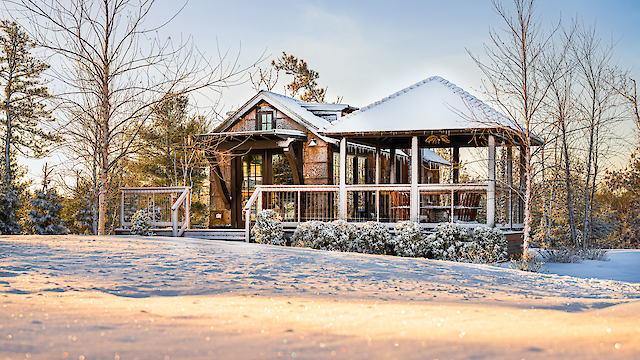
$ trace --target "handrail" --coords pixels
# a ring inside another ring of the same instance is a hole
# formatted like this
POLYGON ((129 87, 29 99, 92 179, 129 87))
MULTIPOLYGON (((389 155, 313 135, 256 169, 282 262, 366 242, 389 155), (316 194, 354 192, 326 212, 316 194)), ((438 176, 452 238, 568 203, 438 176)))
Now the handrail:
POLYGON ((178 198, 172 206, 171 209, 173 211, 178 209, 179 207, 185 200, 188 195, 188 191, 185 191, 188 189, 185 189, 185 190, 178 198))
MULTIPOLYGON (((246 242, 250 240, 251 214, 252 207, 257 203, 258 211, 262 210, 262 194, 276 192, 291 192, 298 193, 298 207, 300 207, 300 194, 303 192, 339 192, 340 185, 257 185, 254 191, 241 211, 245 214, 245 222, 246 242)), ((488 191, 490 185, 488 179, 487 182, 473 183, 444 184, 440 183, 424 184, 417 184, 418 191, 423 194, 433 192, 442 192, 451 193, 452 199, 454 193, 460 191, 488 191)), ((379 200, 380 192, 385 191, 394 191, 409 192, 411 189, 411 184, 351 184, 345 186, 348 192, 369 191, 374 191, 377 193, 376 198, 376 219, 379 219, 379 200)), ((454 210, 462 207, 454 205, 453 200, 449 206, 450 211, 451 221, 454 222, 454 210)), ((496 184, 496 190, 500 191, 509 190, 496 184)), ((300 217, 300 208, 298 208, 298 222, 300 217)))

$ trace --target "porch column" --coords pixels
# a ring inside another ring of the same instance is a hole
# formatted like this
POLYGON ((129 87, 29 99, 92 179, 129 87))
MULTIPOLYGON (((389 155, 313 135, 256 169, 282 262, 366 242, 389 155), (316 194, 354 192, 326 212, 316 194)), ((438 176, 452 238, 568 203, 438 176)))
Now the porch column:
POLYGON ((339 182, 339 219, 347 221, 347 201, 346 178, 346 138, 342 137, 340 143, 340 159, 339 182))
MULTIPOLYGON (((380 144, 376 144, 375 161, 375 184, 379 186, 380 180, 380 144)), ((380 222, 380 191, 376 186, 375 201, 375 207, 376 221, 380 222)))
POLYGON ((487 226, 492 228, 495 227, 496 203, 495 168, 495 137, 492 135, 488 135, 488 178, 487 201, 487 226))
POLYGON ((376 147, 375 158, 375 183, 377 186, 380 182, 380 153, 381 149, 379 143, 376 147))
POLYGON ((453 177, 452 182, 455 184, 459 183, 459 176, 460 160, 460 156, 459 154, 460 148, 456 146, 457 147, 453 147, 453 162, 452 167, 453 165, 453 177))
POLYGON ((411 177, 410 200, 410 222, 419 222, 419 194, 418 189, 419 165, 419 159, 418 136, 412 136, 411 163, 411 177))
POLYGON ((390 179, 389 183, 391 184, 395 184, 396 182, 396 151, 395 146, 391 148, 390 149, 390 179))

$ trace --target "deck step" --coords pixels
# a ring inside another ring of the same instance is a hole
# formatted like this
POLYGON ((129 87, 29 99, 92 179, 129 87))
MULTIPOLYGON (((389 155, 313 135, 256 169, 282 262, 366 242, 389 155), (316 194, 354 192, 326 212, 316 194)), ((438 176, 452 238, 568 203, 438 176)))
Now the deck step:
MULTIPOLYGON (((245 229, 187 229, 183 236, 188 237, 214 240, 233 241, 245 241, 245 229)), ((157 236, 163 236, 172 237, 172 229, 152 229, 153 233, 157 236)), ((116 229, 116 235, 130 235, 130 229, 116 229)))

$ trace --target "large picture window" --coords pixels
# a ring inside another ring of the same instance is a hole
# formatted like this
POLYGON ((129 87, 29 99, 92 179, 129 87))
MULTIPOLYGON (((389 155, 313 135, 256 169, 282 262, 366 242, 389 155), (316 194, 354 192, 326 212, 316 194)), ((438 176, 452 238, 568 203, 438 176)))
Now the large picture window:
POLYGON ((275 128, 275 120, 273 114, 273 112, 269 111, 259 111, 257 114, 257 130, 271 130, 275 128))

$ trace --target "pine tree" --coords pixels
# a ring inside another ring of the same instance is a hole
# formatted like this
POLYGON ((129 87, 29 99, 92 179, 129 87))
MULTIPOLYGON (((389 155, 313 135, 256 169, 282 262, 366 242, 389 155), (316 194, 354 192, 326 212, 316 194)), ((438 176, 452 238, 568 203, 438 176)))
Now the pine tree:
POLYGON ((61 216, 62 207, 60 199, 54 189, 48 187, 48 179, 52 171, 47 168, 47 164, 45 164, 44 171, 44 178, 42 190, 38 191, 30 201, 31 209, 29 212, 27 222, 28 232, 33 234, 48 235, 66 234, 68 231, 63 225, 63 220, 61 216))
POLYGON ((50 120, 50 114, 41 100, 49 96, 46 87, 41 85, 39 78, 48 66, 31 55, 34 44, 22 30, 17 23, 4 20, 0 22, 0 86, 3 90, 0 94, 0 111, 5 116, 0 116, 0 133, 3 149, 1 153, 0 169, 2 174, 0 180, 0 234, 17 234, 21 232, 17 212, 21 204, 20 199, 23 192, 22 186, 17 181, 17 165, 14 160, 18 152, 24 155, 39 155, 43 154, 47 145, 57 138, 41 129, 40 124, 43 120, 50 120))
POLYGON ((18 192, 10 186, 3 184, 0 189, 0 235, 6 235, 21 234, 21 226, 17 219, 17 214, 19 207, 19 199, 18 192))
POLYGON ((284 51, 283 54, 279 59, 272 61, 272 65, 277 71, 284 70, 287 75, 292 75, 294 78, 290 84, 286 85, 286 89, 290 92, 291 96, 296 96, 302 89, 303 93, 299 96, 302 101, 324 103, 327 89, 318 88, 317 79, 320 77, 318 72, 308 68, 307 64, 304 60, 299 59, 292 55, 287 55, 284 51))
POLYGON ((6 115, 1 118, 4 153, 3 158, 3 173, 6 183, 12 184, 13 178, 12 168, 10 164, 12 155, 18 152, 27 155, 42 155, 45 151, 46 146, 57 138, 53 135, 43 130, 40 125, 44 121, 51 120, 50 113, 45 107, 42 99, 49 97, 46 86, 42 85, 40 79, 42 74, 49 66, 29 54, 35 45, 17 23, 4 20, 0 22, 0 84, 3 88, 3 97, 0 110, 6 115))

